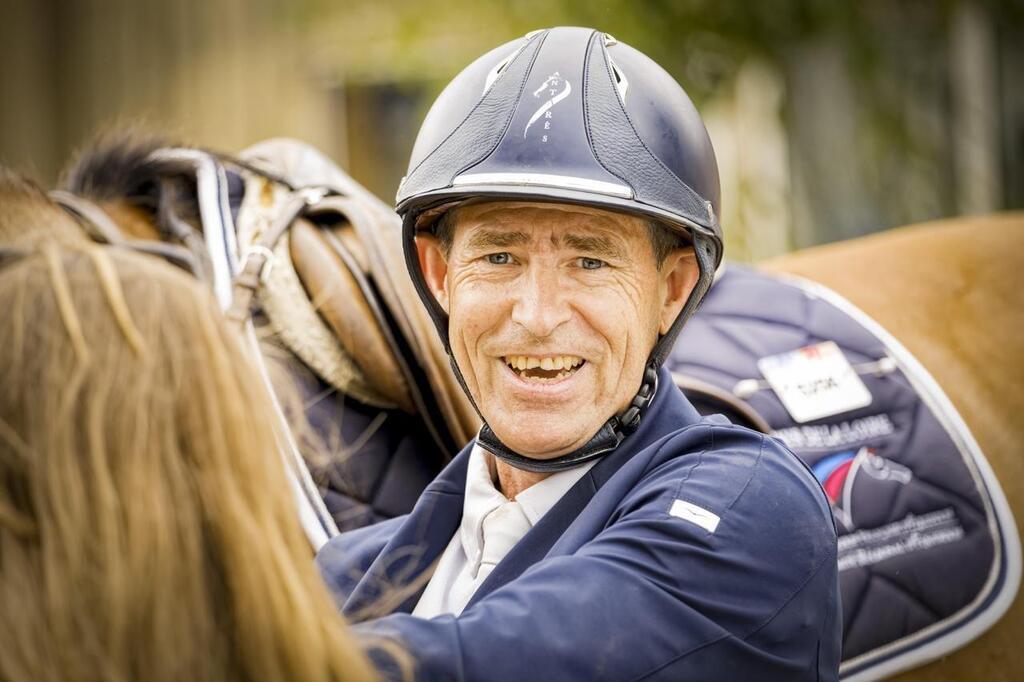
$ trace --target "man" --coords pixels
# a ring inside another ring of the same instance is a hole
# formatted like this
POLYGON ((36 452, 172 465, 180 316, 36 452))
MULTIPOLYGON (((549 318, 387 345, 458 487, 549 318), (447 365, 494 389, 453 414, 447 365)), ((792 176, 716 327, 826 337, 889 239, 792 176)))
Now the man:
POLYGON ((500 47, 468 67, 443 92, 425 120, 398 197, 409 271, 452 359, 453 369, 485 422, 479 434, 429 486, 410 515, 337 537, 317 557, 324 574, 360 631, 397 638, 414 658, 418 680, 836 679, 840 644, 835 531, 826 498, 808 470, 778 442, 715 417, 702 419, 660 367, 683 323, 705 294, 721 257, 717 167, 706 131, 692 104, 671 77, 640 53, 592 30, 557 27, 500 47))

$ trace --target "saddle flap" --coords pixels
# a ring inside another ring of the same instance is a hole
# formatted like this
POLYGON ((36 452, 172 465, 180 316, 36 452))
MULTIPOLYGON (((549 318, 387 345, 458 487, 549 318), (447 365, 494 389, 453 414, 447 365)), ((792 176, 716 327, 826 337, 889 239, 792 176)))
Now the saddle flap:
POLYGON ((324 233, 328 230, 337 233, 352 232, 351 226, 345 224, 319 229, 306 219, 298 219, 291 228, 290 250, 295 269, 314 307, 335 334, 341 344, 365 375, 367 382, 386 398, 408 413, 415 411, 408 385, 393 353, 393 345, 386 336, 376 313, 367 299, 365 286, 360 286, 361 273, 352 271, 359 266, 356 262, 347 263, 328 241, 324 233))
POLYGON ((449 361, 426 311, 422 306, 407 271, 401 244, 400 220, 389 208, 375 205, 358 198, 333 196, 320 201, 316 211, 335 210, 348 219, 364 251, 370 277, 415 357, 416 362, 426 376, 436 408, 441 414, 457 448, 471 439, 479 428, 479 418, 461 389, 450 367, 449 361))

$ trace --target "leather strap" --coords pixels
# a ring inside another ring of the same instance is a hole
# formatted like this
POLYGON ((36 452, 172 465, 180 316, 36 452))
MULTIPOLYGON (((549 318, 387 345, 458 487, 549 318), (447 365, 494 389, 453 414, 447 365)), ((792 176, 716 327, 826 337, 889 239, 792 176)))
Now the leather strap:
POLYGON ((165 242, 129 238, 124 235, 116 223, 104 209, 90 200, 62 190, 56 190, 49 193, 50 198, 78 220, 89 237, 95 242, 150 255, 163 259, 205 281, 208 274, 202 256, 206 251, 200 241, 198 253, 193 247, 187 248, 165 242))
POLYGON ((241 269, 232 282, 233 291, 231 304, 226 312, 226 316, 235 322, 242 323, 249 319, 253 300, 273 263, 273 250, 277 243, 296 218, 303 214, 307 209, 325 196, 329 190, 319 188, 304 188, 296 192, 282 208, 269 230, 264 233, 258 243, 250 247, 244 256, 241 269))
POLYGON ((49 197, 68 212, 78 218, 89 236, 95 241, 108 244, 120 244, 126 241, 126 237, 117 225, 104 210, 91 201, 62 190, 54 190, 49 193, 49 197))

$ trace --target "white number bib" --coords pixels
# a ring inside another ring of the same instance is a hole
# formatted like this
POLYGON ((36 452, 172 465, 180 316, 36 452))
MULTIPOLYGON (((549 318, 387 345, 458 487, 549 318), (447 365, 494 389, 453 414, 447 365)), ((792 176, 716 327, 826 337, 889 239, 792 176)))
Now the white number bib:
POLYGON ((756 365, 794 420, 799 424, 864 407, 872 403, 872 396, 835 342, 827 341, 782 354, 761 358, 756 365))

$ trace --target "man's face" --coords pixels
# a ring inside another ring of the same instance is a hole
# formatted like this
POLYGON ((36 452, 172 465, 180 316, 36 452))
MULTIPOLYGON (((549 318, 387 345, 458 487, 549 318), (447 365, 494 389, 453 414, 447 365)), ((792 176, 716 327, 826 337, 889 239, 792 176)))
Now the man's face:
POLYGON ((490 202, 457 208, 451 251, 446 256, 436 238, 425 236, 417 240, 424 277, 442 307, 448 312, 451 349, 472 395, 489 425, 504 443, 520 454, 540 459, 560 456, 585 444, 610 417, 626 408, 639 388, 647 358, 660 333, 665 333, 680 311, 699 274, 690 249, 672 252, 659 269, 643 218, 591 208, 559 204, 515 202, 490 202))

